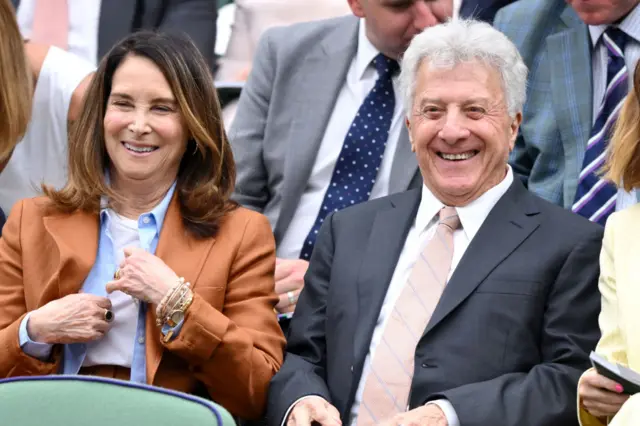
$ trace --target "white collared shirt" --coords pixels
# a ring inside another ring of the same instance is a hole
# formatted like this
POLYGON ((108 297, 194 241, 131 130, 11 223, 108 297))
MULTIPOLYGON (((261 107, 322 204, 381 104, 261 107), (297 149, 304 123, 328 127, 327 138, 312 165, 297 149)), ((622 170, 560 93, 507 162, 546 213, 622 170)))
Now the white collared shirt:
MULTIPOLYGON (((594 49, 592 55, 593 95, 593 106, 592 119, 594 124, 603 100, 607 82, 607 62, 608 58, 607 47, 602 43, 598 43, 601 37, 610 25, 599 25, 597 26, 589 26, 590 38, 594 49)), ((624 55, 628 73, 629 88, 633 88, 633 79, 635 67, 640 57, 640 6, 636 6, 617 26, 628 36, 627 44, 624 50, 624 55)), ((627 192, 621 188, 618 192, 616 204, 616 211, 620 211, 632 205, 637 203, 635 191, 627 192)))
MULTIPOLYGON (((371 61, 380 53, 367 38, 365 30, 366 23, 364 19, 360 21, 358 33, 358 45, 356 55, 353 59, 346 76, 346 80, 338 95, 306 187, 291 221, 277 249, 277 256, 281 258, 295 259, 299 257, 304 242, 318 215, 348 130, 359 108, 375 85, 378 75, 371 61)), ((402 128, 404 115, 403 103, 397 76, 393 78, 395 100, 395 107, 388 139, 376 180, 371 192, 370 199, 388 195, 389 189, 389 181, 393 159, 402 128)))
MULTIPOLYGON (((68 0, 69 18, 68 51, 82 58, 87 61, 95 67, 98 61, 98 41, 99 21, 101 5, 101 0, 68 0)), ((32 31, 35 7, 38 0, 21 0, 17 12, 17 19, 19 27, 24 38, 29 39, 32 31)))
MULTIPOLYGON (((116 291, 107 295, 112 304, 113 321, 108 332, 100 339, 87 344, 87 351, 82 366, 86 367, 98 365, 114 365, 131 368, 136 338, 139 306, 135 303, 132 297, 120 291, 116 291)), ((124 247, 141 248, 138 226, 138 220, 130 219, 120 215, 110 208, 104 210, 108 218, 109 232, 113 242, 114 256, 117 266, 124 260, 124 247)))
MULTIPOLYGON (((356 425, 358 411, 364 390, 366 379, 371 369, 371 360, 380 341, 386 324, 395 303, 407 282, 414 263, 429 241, 434 234, 438 220, 438 213, 445 205, 423 184, 421 200, 414 223, 408 233, 389 286, 373 333, 368 353, 365 360, 360 381, 351 410, 351 424, 356 425)), ((467 205, 456 209, 463 227, 453 232, 454 246, 452 262, 449 277, 451 277, 463 255, 494 206, 507 191, 513 182, 513 173, 509 165, 507 174, 501 182, 467 205)), ((436 402, 446 414, 449 426, 459 426, 459 421, 451 404, 444 399, 436 402)))

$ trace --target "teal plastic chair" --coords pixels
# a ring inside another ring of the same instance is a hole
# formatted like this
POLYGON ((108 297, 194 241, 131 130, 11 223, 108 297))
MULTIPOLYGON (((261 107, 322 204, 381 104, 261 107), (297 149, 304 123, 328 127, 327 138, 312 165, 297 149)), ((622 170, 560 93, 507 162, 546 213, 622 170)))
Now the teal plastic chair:
POLYGON ((232 416, 222 407, 210 401, 187 394, 160 388, 124 381, 88 376, 75 376, 53 375, 51 376, 23 377, 0 380, 0 425, 39 426, 45 425, 56 426, 149 426, 236 426, 232 416))

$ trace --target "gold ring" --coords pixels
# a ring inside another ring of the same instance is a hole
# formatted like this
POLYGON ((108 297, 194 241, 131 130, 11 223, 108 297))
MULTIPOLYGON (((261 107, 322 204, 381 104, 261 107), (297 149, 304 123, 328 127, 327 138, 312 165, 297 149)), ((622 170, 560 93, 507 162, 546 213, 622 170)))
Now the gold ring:
POLYGON ((110 310, 105 310, 104 316, 104 320, 109 323, 113 321, 114 317, 114 315, 112 311, 110 310))
POLYGON ((296 302, 296 298, 293 292, 294 291, 290 291, 286 293, 289 301, 290 303, 290 305, 294 305, 296 302))
POLYGON ((121 273, 121 269, 118 267, 115 272, 114 275, 114 280, 118 280, 120 279, 122 274, 121 273))

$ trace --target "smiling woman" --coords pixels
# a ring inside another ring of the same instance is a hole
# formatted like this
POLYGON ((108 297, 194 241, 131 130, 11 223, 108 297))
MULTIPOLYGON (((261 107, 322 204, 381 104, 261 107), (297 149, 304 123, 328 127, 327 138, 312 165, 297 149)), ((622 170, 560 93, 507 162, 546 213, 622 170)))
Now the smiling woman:
POLYGON ((282 362, 284 340, 273 310, 278 300, 274 292, 275 243, 269 224, 263 216, 236 206, 229 199, 235 176, 234 162, 222 125, 218 100, 207 64, 192 42, 181 37, 139 32, 122 41, 103 59, 89 87, 84 107, 69 141, 69 180, 61 190, 43 186, 46 197, 23 200, 14 207, 0 244, 0 349, 0 377, 61 373, 97 375, 125 379, 208 396, 241 418, 256 418, 262 415, 268 383, 282 362))

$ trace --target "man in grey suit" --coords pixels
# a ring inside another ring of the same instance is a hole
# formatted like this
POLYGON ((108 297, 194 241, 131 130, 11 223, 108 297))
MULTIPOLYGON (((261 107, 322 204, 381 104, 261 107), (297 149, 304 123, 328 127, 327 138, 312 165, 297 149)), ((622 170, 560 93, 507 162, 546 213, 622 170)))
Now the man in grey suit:
POLYGON ((620 210, 636 202, 636 195, 617 191, 612 186, 604 184, 597 173, 604 159, 604 154, 621 99, 631 83, 634 69, 640 55, 640 15, 639 0, 604 0, 597 2, 582 0, 521 0, 500 10, 494 22, 495 27, 507 35, 517 46, 531 71, 528 89, 528 100, 524 108, 524 121, 511 158, 511 164, 531 191, 554 203, 574 211, 596 222, 604 224, 609 214, 616 209, 620 210), (610 89, 622 89, 623 93, 615 94, 610 89), (620 85, 616 86, 616 77, 623 77, 620 85))
POLYGON ((577 379, 589 366, 588 353, 598 343, 598 259, 603 231, 599 226, 531 194, 513 174, 506 162, 521 123, 527 71, 513 43, 486 23, 453 21, 427 29, 415 38, 403 58, 401 81, 407 108, 409 133, 424 183, 423 187, 364 203, 330 215, 322 226, 291 327, 284 364, 271 381, 267 410, 269 426, 349 425, 500 426, 577 426, 576 402, 577 379))
MULTIPOLYGON (((213 57, 216 33, 217 4, 212 0, 66 0, 69 19, 69 27, 73 27, 75 32, 73 36, 70 35, 69 46, 71 52, 94 64, 98 61, 120 40, 131 33, 140 30, 158 30, 170 32, 180 32, 186 34, 191 38, 210 64, 214 63, 213 57)), ((11 0, 17 11, 18 20, 22 31, 29 35, 35 11, 40 1, 53 2, 58 0, 11 0)))
POLYGON ((242 92, 235 119, 229 133, 238 171, 234 199, 243 205, 266 214, 272 225, 277 243, 276 290, 281 296, 277 308, 282 313, 293 312, 317 232, 327 213, 369 199, 401 191, 419 185, 416 160, 411 152, 403 122, 402 107, 397 90, 397 60, 415 35, 425 28, 443 21, 452 14, 452 0, 414 1, 347 0, 355 16, 300 24, 267 31, 261 39, 249 78, 242 92))

